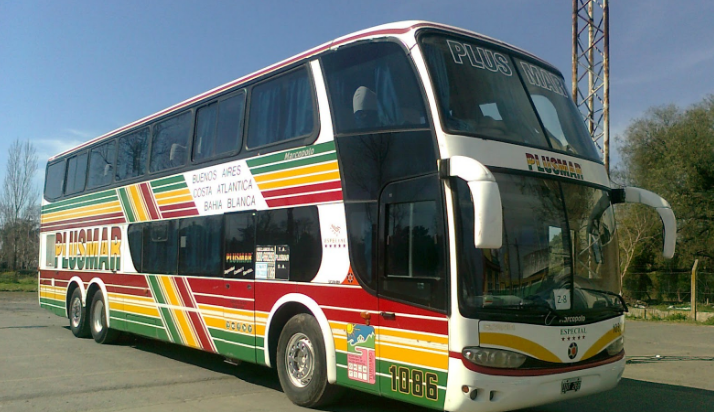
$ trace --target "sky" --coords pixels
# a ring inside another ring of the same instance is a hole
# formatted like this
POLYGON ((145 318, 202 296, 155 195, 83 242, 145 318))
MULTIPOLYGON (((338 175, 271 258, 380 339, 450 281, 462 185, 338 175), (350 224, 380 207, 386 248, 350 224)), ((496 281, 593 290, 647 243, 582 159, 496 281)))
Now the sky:
MULTIPOLYGON (((0 179, 4 176, 8 147, 14 139, 31 140, 41 160, 36 184, 42 185, 45 163, 50 156, 220 85, 348 33, 385 23, 404 20, 427 20, 475 31, 525 49, 558 67, 570 84, 572 4, 570 0, 410 0, 310 1, 126 0, 120 1, 52 0, 0 0, 0 179)), ((714 92, 714 2, 707 0, 672 1, 656 0, 610 0, 610 95, 611 139, 616 139, 635 118, 642 117, 650 107, 672 104, 685 108, 714 92)))

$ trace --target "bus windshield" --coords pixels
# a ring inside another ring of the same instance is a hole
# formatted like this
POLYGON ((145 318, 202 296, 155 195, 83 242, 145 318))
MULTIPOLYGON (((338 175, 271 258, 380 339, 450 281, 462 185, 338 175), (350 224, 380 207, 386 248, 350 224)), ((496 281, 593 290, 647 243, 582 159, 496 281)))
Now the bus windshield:
POLYGON ((531 62, 515 58, 503 50, 478 40, 435 34, 420 36, 420 43, 436 93, 444 129, 451 133, 469 135, 551 149, 579 156, 600 162, 599 154, 582 121, 582 117, 569 96, 561 75, 531 62))
POLYGON ((599 312, 610 314, 624 309, 619 296, 618 254, 614 218, 608 192, 587 186, 559 182, 554 180, 506 174, 495 174, 502 197, 504 226, 503 245, 500 249, 475 249, 473 242, 473 208, 471 194, 465 182, 457 181, 457 194, 460 236, 459 267, 459 307, 465 316, 483 315, 482 311, 531 309, 535 313, 554 313, 565 316, 593 314, 599 312))

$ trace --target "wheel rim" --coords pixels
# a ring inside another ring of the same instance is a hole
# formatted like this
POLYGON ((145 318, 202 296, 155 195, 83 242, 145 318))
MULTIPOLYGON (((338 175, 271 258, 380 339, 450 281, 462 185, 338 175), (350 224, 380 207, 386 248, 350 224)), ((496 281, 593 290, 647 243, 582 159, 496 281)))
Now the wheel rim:
POLYGON ((103 301, 98 300, 95 301, 92 313, 92 326, 95 332, 100 333, 104 327, 103 323, 104 309, 103 301))
POLYGON ((72 326, 76 328, 79 326, 81 319, 81 301, 78 297, 72 301, 71 308, 71 320, 72 326))
POLYGON ((287 345, 287 349, 285 353, 285 362, 288 375, 293 385, 301 388, 307 386, 312 379, 315 367, 315 356, 312 343, 308 337, 302 333, 297 333, 291 337, 287 345))

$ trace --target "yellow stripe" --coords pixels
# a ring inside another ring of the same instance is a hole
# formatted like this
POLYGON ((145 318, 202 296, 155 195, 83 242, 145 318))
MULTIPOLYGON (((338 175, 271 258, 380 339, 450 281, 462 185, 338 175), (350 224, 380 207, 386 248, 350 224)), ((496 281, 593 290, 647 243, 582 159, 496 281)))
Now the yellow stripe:
POLYGON ((283 180, 264 183, 258 185, 261 190, 265 190, 290 186, 295 186, 333 180, 338 180, 340 177, 338 170, 334 172, 331 172, 283 180))
POLYGON ((117 307, 116 309, 125 311, 126 312, 148 316, 159 318, 160 314, 156 307, 150 307, 125 303, 123 305, 123 310, 117 307))
POLYGON ((87 217, 116 212, 121 212, 122 210, 119 202, 110 202, 112 203, 105 204, 100 207, 94 206, 90 206, 66 211, 42 215, 41 221, 43 224, 66 220, 79 217, 87 217))
POLYGON ((598 353, 608 345, 613 342, 616 338, 622 335, 622 331, 612 329, 607 332, 601 337, 586 351, 581 360, 585 360, 592 357, 598 353))
POLYGON ((398 362, 410 363, 420 365, 427 367, 446 370, 448 367, 448 352, 441 354, 436 354, 404 347, 398 347, 382 344, 378 344, 377 355, 380 358, 384 358, 398 362))
POLYGON ((306 166, 297 168, 265 174, 257 176, 254 176, 254 180, 258 183, 268 182, 275 180, 312 174, 338 170, 337 161, 327 163, 323 164, 306 166))
POLYGON ((537 343, 521 337, 520 336, 498 333, 482 333, 480 335, 480 342, 481 344, 498 346, 518 351, 524 353, 541 360, 556 363, 563 363, 557 356, 547 349, 537 343))
POLYGON ((138 221, 148 221, 148 214, 145 208, 140 194, 137 185, 127 186, 127 191, 129 192, 133 209, 135 210, 138 221))
POLYGON ((189 194, 188 195, 184 195, 179 197, 163 199, 164 200, 157 200, 157 205, 161 206, 174 204, 193 201, 193 197, 189 194))
POLYGON ((187 188, 183 188, 179 189, 155 194, 155 199, 159 200, 173 197, 183 195, 190 195, 190 190, 187 188))
MULTIPOLYGON (((178 329, 182 336, 182 338, 188 346, 198 347, 195 336, 184 311, 180 309, 172 309, 169 311, 174 315, 178 329)), ((171 278, 168 276, 160 276, 159 278, 163 287, 166 296, 170 305, 178 307, 182 306, 178 297, 178 293, 172 282, 171 278)))
POLYGON ((409 339, 417 342, 421 342, 434 343, 444 345, 448 345, 448 336, 444 335, 436 335, 426 334, 414 331, 409 330, 405 330, 385 329, 377 326, 378 332, 381 336, 391 336, 404 339, 409 339))

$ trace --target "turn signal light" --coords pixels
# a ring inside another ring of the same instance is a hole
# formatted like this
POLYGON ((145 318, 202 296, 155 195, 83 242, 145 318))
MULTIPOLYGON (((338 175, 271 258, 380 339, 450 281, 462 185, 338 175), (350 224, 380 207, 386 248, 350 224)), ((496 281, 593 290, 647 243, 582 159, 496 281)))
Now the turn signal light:
POLYGON ((515 352, 489 348, 473 347, 466 347, 462 352, 463 357, 473 363, 481 366, 499 368, 510 368, 514 369, 520 367, 526 360, 526 356, 515 352))
POLYGON ((620 336, 612 343, 606 348, 608 355, 612 356, 616 355, 621 352, 624 348, 624 336, 620 336))

